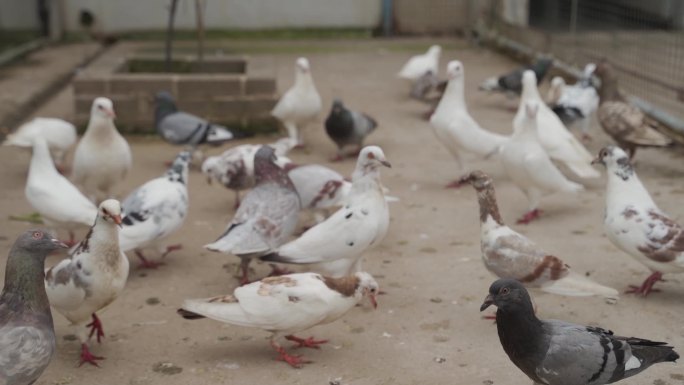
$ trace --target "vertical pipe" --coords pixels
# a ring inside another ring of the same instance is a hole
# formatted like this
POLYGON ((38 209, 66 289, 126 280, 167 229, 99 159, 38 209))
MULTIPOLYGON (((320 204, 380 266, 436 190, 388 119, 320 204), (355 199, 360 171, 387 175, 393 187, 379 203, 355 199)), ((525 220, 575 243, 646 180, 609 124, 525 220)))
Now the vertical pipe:
POLYGON ((382 19, 383 35, 387 37, 391 36, 393 31, 393 0, 382 0, 382 19))
POLYGON ((196 23, 197 33, 197 40, 198 44, 197 49, 198 62, 201 64, 203 60, 204 56, 204 41, 205 37, 204 16, 204 0, 195 0, 196 23))
POLYGON ((170 4, 168 25, 167 30, 166 38, 165 57, 165 70, 169 73, 171 69, 172 49, 172 45, 174 28, 174 24, 175 16, 178 0, 171 0, 170 4))

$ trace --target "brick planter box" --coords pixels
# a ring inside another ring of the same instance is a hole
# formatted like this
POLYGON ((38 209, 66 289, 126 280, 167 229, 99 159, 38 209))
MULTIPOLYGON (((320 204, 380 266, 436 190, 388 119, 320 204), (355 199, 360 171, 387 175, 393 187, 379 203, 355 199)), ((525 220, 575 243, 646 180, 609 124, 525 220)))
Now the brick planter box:
POLYGON ((131 133, 154 133, 154 95, 161 90, 169 91, 175 96, 179 108, 214 122, 239 127, 248 132, 277 130, 277 123, 269 114, 277 100, 275 78, 247 76, 246 72, 247 60, 243 57, 207 57, 201 64, 193 57, 178 57, 172 63, 172 73, 161 72, 165 62, 161 56, 149 56, 135 55, 116 63, 107 71, 98 70, 90 72, 86 69, 75 77, 73 83, 77 126, 83 126, 87 123, 93 99, 103 95, 112 99, 117 115, 116 124, 120 131, 131 133))

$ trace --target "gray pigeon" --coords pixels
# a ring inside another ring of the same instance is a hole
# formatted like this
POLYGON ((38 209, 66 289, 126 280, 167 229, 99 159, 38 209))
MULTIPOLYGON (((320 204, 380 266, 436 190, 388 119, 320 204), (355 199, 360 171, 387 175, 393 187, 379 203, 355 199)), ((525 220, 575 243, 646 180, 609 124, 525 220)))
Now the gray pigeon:
POLYGON ((256 183, 254 188, 245 196, 234 217, 223 234, 214 242, 205 246, 208 250, 229 253, 240 257, 241 261, 240 267, 242 271, 241 285, 248 282, 248 269, 251 259, 262 256, 283 244, 295 231, 298 220, 298 213, 300 209, 300 199, 292 182, 285 171, 276 164, 277 159, 274 148, 268 146, 263 146, 255 153, 254 162, 256 183))
POLYGON ((38 379, 48 365, 55 350, 55 335, 49 303, 43 283, 45 257, 56 249, 68 247, 45 230, 29 230, 22 234, 14 243, 7 259, 4 288, 0 297, 0 384, 32 384, 38 379))
POLYGON ((169 92, 163 91, 158 93, 155 98, 155 126, 158 133, 168 142, 175 145, 184 145, 195 147, 201 144, 220 144, 226 141, 232 140, 238 137, 238 132, 219 125, 214 124, 194 115, 180 111, 177 107, 173 97, 169 92))
POLYGON ((334 160, 338 161, 343 159, 345 155, 343 151, 346 146, 353 145, 357 147, 357 152, 353 155, 357 155, 363 146, 363 142, 366 136, 373 132, 377 126, 377 122, 371 117, 365 114, 349 110, 344 105, 340 99, 335 99, 330 112, 325 122, 325 126, 327 134, 336 144, 338 148, 338 153, 334 160))
POLYGON ((515 365, 537 384, 556 385, 595 385, 610 384, 635 375, 656 363, 676 361, 680 356, 664 342, 656 342, 634 337, 625 337, 615 336, 612 331, 596 327, 584 326, 556 320, 541 320, 536 317, 532 303, 528 293, 521 283, 512 279, 499 279, 490 286, 489 293, 481 307, 481 312, 491 305, 497 305, 496 321, 499 337, 504 350, 515 365))
POLYGON ((540 58, 532 66, 525 66, 517 69, 504 75, 492 77, 485 80, 479 87, 480 90, 489 91, 497 91, 507 93, 521 94, 522 90, 522 75, 527 70, 531 70, 535 73, 537 80, 537 84, 540 84, 553 63, 553 60, 549 58, 540 58))

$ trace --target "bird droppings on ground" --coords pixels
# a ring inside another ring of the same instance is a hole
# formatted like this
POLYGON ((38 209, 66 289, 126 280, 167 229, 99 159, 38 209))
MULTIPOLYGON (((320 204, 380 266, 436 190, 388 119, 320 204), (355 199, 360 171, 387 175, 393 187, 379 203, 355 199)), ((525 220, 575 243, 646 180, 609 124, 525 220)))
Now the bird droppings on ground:
POLYGON ((433 361, 439 364, 445 363, 447 361, 446 358, 442 357, 436 357, 432 360, 435 360, 433 361))
POLYGON ((155 372, 160 373, 167 375, 173 375, 181 373, 183 370, 183 368, 174 364, 170 362, 158 362, 153 365, 151 369, 155 372))

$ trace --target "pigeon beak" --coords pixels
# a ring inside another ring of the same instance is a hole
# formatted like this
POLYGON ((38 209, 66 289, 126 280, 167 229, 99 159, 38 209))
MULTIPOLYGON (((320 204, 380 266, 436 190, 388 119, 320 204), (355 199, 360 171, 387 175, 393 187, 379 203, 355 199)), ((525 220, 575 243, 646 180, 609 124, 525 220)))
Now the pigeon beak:
POLYGON ((105 114, 106 112, 107 116, 113 119, 117 118, 116 117, 116 114, 114 110, 112 109, 105 109, 105 114))
POLYGON ((374 294, 370 294, 369 297, 370 301, 373 306, 374 309, 377 309, 378 304, 377 303, 376 295, 374 294))
POLYGON ((113 215, 111 217, 115 224, 116 223, 121 229, 122 227, 122 219, 120 215, 113 215))
POLYGON ((381 160, 380 163, 384 166, 390 168, 392 167, 390 162, 386 160, 381 160))
POLYGON ((490 293, 485 299, 483 303, 480 308, 480 310, 481 312, 488 308, 490 306, 494 304, 494 299, 492 295, 490 293))
POLYGON ((591 161, 591 165, 601 164, 602 162, 599 156, 598 156, 591 161))
POLYGON ((69 246, 62 242, 57 239, 52 239, 53 244, 60 248, 69 248, 67 247, 69 246))
POLYGON ((458 180, 459 185, 460 184, 468 184, 471 182, 470 175, 471 174, 467 174, 463 176, 458 180))

